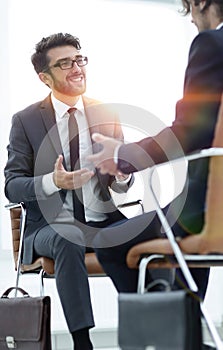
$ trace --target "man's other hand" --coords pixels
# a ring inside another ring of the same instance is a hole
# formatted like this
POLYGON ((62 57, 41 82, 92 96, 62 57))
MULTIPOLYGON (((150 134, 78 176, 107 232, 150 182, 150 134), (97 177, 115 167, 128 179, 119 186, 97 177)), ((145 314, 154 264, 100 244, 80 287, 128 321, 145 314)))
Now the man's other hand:
POLYGON ((95 167, 99 169, 102 174, 104 174, 108 173, 112 175, 118 175, 119 173, 117 168, 117 164, 114 161, 114 155, 116 147, 121 146, 122 142, 112 138, 104 136, 104 135, 98 133, 94 133, 92 136, 92 140, 102 145, 103 149, 99 152, 95 154, 88 156, 87 160, 92 161, 95 166, 95 167))

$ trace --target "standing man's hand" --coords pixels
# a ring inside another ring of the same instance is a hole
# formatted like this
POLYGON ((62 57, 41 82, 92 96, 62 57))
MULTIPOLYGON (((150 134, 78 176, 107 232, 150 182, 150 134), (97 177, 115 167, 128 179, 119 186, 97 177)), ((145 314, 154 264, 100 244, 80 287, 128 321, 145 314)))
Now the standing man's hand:
POLYGON ((53 178, 55 185, 59 188, 69 190, 73 190, 79 188, 80 188, 86 183, 94 176, 94 172, 86 168, 74 171, 66 171, 63 165, 63 156, 59 155, 56 161, 54 168, 53 178))
POLYGON ((98 133, 94 133, 92 136, 93 141, 102 145, 103 147, 102 151, 99 152, 93 155, 88 156, 88 160, 93 162, 94 165, 99 169, 102 174, 104 174, 108 173, 112 175, 119 175, 120 177, 120 172, 118 172, 117 165, 114 161, 114 155, 116 147, 122 145, 122 142, 112 138, 104 136, 104 135, 98 133))

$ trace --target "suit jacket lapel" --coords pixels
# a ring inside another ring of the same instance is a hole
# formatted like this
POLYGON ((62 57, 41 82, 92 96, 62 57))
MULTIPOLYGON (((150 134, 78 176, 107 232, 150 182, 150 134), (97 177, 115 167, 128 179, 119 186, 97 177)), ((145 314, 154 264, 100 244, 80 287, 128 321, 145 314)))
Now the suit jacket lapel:
MULTIPOLYGON (((89 127, 90 136, 91 135, 96 132, 104 134, 106 134, 106 133, 103 128, 103 125, 106 115, 104 110, 102 114, 101 102, 90 98, 85 96, 82 96, 85 113, 89 127)), ((97 168, 96 169, 96 173, 99 180, 102 186, 105 190, 102 193, 102 195, 107 196, 105 200, 109 200, 110 198, 106 189, 108 185, 110 182, 110 178, 111 178, 109 174, 103 174, 103 176, 97 168)), ((94 153, 98 153, 101 149, 101 145, 95 142, 91 139, 92 143, 92 152, 94 153)))
POLYGON ((58 130, 56 122, 55 115, 51 101, 50 96, 48 96, 42 103, 40 109, 41 114, 43 122, 46 128, 46 133, 48 134, 49 138, 49 139, 52 143, 55 150, 58 155, 63 153, 58 130))
POLYGON ((94 132, 100 132, 100 127, 98 122, 96 106, 99 105, 99 102, 90 98, 86 97, 87 96, 82 96, 82 97, 84 108, 85 113, 89 127, 89 131, 91 136, 94 132))

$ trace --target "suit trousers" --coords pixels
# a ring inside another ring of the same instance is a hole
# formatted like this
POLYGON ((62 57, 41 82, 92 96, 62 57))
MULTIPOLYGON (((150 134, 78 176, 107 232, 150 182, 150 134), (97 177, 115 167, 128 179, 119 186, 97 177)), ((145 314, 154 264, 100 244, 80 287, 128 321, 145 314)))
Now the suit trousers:
POLYGON ((88 279, 88 275, 85 264, 85 256, 86 246, 81 242, 82 234, 80 229, 74 225, 66 224, 55 224, 53 225, 48 225, 39 230, 34 241, 34 251, 35 257, 40 256, 45 256, 51 258, 55 261, 55 277, 57 289, 62 306, 69 331, 72 332, 84 328, 90 328, 94 326, 94 321, 90 296, 89 284, 88 279))
MULTIPOLYGON (((152 239, 160 237, 166 237, 164 232, 162 232, 160 222, 155 212, 150 212, 145 214, 137 216, 128 220, 124 220, 103 229, 99 232, 94 241, 95 250, 98 258, 106 273, 112 280, 118 292, 136 292, 138 280, 138 270, 128 268, 126 261, 127 254, 131 247, 139 243, 152 239)), ((191 269, 191 273, 198 286, 200 296, 204 298, 207 287, 209 275, 209 268, 200 268, 198 269, 191 269)), ((180 269, 176 269, 176 278, 173 284, 173 289, 182 289, 185 285, 185 281, 180 269)), ((187 234, 177 222, 174 222, 172 228, 175 236, 185 237, 187 234)), ((147 271, 147 283, 154 279, 152 274, 147 271)), ((167 206, 164 210, 165 211, 169 210, 167 206)))

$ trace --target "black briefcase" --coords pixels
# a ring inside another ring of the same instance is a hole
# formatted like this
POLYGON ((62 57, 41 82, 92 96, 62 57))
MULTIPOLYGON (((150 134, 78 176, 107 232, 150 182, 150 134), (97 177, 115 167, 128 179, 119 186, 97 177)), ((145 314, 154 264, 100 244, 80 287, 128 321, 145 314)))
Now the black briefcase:
POLYGON ((51 342, 50 319, 51 305, 49 296, 37 297, 30 297, 28 293, 19 287, 13 287, 6 290, 0 298, 0 350, 16 349, 21 350, 51 350, 51 342), (9 293, 16 289, 22 293, 22 297, 9 297, 9 293))
POLYGON ((143 294, 129 293, 121 293, 118 300, 119 304, 119 318, 118 337, 119 345, 122 350, 202 350, 202 344, 201 318, 200 309, 200 303, 197 297, 186 291, 180 290, 181 291, 157 292, 151 292, 143 294))

